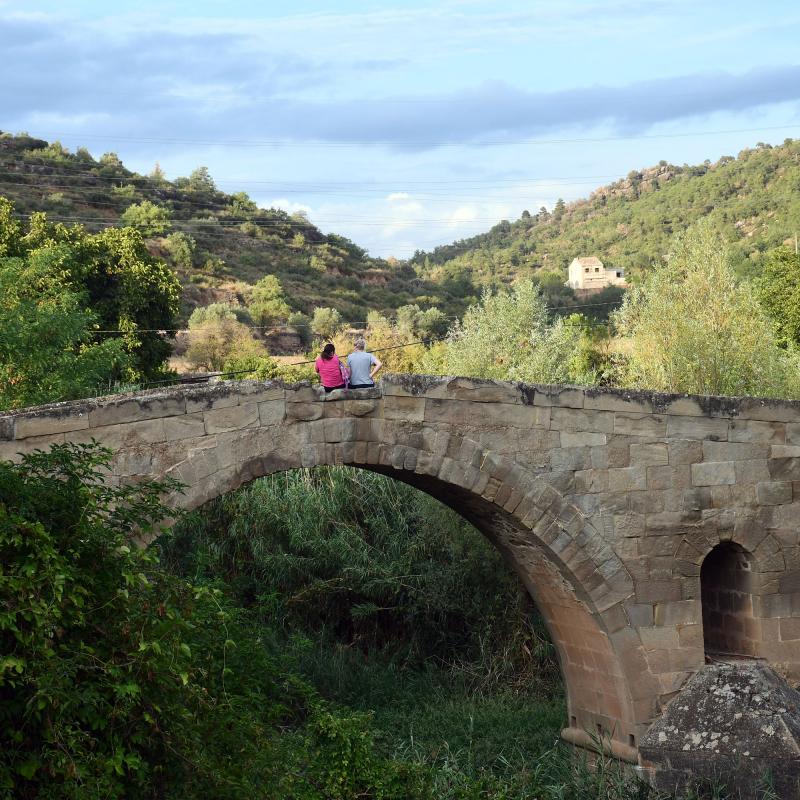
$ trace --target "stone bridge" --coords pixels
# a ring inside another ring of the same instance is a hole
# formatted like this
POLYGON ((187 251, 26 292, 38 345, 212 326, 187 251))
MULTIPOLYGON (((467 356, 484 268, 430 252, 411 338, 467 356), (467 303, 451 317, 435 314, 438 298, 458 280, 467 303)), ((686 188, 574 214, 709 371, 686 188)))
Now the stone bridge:
POLYGON ((378 389, 322 394, 311 386, 243 381, 62 403, 0 415, 0 459, 61 443, 96 440, 114 449, 112 482, 130 482, 172 475, 186 485, 185 493, 169 498, 174 505, 192 509, 259 476, 293 468, 345 464, 384 473, 423 490, 454 508, 488 537, 525 584, 545 620, 558 653, 568 699, 568 721, 562 736, 577 745, 590 746, 594 738, 618 758, 641 764, 639 742, 690 678, 710 660, 762 659, 790 680, 800 678, 800 403, 754 399, 711 398, 418 376, 389 376, 378 389))

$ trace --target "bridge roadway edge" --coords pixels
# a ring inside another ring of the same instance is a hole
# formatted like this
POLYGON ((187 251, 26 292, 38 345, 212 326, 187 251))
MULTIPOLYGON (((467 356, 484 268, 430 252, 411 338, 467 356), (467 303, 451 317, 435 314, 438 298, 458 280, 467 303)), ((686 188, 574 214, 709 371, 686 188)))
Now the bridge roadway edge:
POLYGON ((551 631, 565 679, 570 719, 564 738, 585 747, 597 738, 610 753, 635 762, 639 740, 705 660, 699 582, 702 559, 720 542, 734 541, 753 555, 756 581, 753 599, 752 653, 794 681, 800 673, 800 402, 750 398, 700 397, 565 386, 540 386, 464 378, 394 375, 383 379, 381 389, 323 394, 306 384, 242 381, 190 388, 182 387, 57 404, 0 414, 0 459, 60 442, 96 439, 115 450, 111 483, 172 475, 187 485, 186 494, 171 501, 191 508, 259 476, 299 466, 350 464, 394 475, 453 505, 494 542, 531 592, 551 631))

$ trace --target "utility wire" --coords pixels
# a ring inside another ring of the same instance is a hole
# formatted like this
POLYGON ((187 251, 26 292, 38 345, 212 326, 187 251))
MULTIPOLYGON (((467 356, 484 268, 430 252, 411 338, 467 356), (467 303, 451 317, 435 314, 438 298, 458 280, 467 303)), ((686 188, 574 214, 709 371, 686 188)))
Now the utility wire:
POLYGON ((107 134, 94 134, 82 132, 42 132, 38 135, 54 141, 67 137, 111 141, 159 144, 192 145, 235 148, 239 147, 252 148, 272 147, 329 148, 334 149, 375 146, 395 146, 406 147, 410 145, 437 147, 482 147, 526 145, 576 144, 684 138, 729 134, 752 133, 798 129, 800 125, 791 123, 782 125, 664 133, 648 134, 635 134, 616 136, 545 138, 528 137, 493 139, 488 138, 456 142, 444 140, 431 140, 411 138, 397 139, 351 140, 344 142, 330 142, 309 140, 301 142, 283 139, 263 139, 259 140, 237 139, 222 140, 123 136, 107 134))

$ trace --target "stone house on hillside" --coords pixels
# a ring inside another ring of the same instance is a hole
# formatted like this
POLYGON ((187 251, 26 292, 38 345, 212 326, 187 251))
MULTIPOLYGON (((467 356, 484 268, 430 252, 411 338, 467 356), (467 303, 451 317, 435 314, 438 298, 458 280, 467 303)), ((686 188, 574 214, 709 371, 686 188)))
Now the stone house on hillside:
POLYGON ((606 268, 600 259, 592 256, 592 257, 575 258, 570 264, 568 270, 568 280, 566 285, 578 292, 589 293, 601 290, 609 286, 627 287, 623 268, 606 268))

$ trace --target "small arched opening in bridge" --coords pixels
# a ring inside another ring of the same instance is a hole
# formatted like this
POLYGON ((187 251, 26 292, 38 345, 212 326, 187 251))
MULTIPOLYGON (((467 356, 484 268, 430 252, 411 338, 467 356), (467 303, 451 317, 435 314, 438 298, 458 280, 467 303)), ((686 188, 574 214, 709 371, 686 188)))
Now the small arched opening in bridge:
POLYGON ((707 658, 750 657, 757 655, 757 635, 753 604, 754 580, 754 562, 752 554, 735 542, 727 541, 719 544, 710 551, 702 563, 700 578, 704 645, 707 658))

